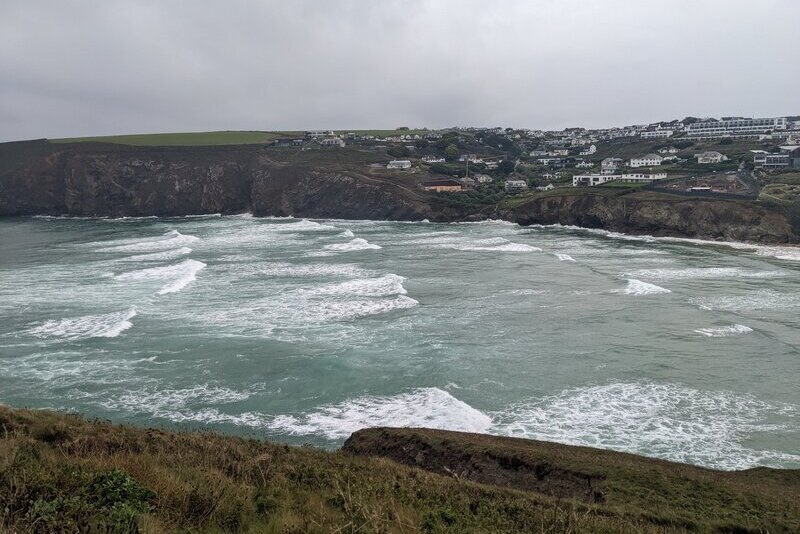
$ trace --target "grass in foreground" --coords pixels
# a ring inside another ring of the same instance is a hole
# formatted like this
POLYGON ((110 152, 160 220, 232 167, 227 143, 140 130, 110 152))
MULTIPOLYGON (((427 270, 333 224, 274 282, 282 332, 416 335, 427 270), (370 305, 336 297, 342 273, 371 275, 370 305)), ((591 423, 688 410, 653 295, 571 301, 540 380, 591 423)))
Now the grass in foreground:
MULTIPOLYGON (((544 455, 550 470, 539 468, 533 473, 543 478, 557 470, 590 473, 599 499, 546 491, 534 485, 527 491, 471 481, 460 471, 443 475, 360 454, 381 455, 381 451, 328 452, 205 433, 180 433, 115 425, 52 412, 0 408, 0 528, 13 532, 386 532, 678 532, 686 530, 740 532, 795 532, 800 524, 798 505, 798 472, 756 471, 733 474, 734 482, 727 481, 726 474, 614 453, 532 442, 420 430, 372 430, 356 434, 361 448, 380 447, 397 437, 408 445, 451 449, 462 460, 484 466, 487 457, 506 470, 522 469, 531 454, 544 455)), ((432 467, 454 466, 446 456, 432 467)))

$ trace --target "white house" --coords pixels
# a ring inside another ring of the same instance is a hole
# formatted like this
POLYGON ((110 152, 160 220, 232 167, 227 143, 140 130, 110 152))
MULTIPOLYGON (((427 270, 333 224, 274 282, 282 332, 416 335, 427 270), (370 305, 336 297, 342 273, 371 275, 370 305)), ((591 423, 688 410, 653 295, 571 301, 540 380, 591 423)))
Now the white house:
POLYGON ((319 145, 326 147, 345 147, 345 141, 338 137, 330 137, 319 140, 319 145))
POLYGON ((526 191, 528 188, 527 183, 523 180, 507 180, 505 183, 505 191, 509 193, 513 193, 522 192, 526 191))
POLYGON ((644 156, 636 158, 632 158, 629 163, 630 168, 658 166, 662 164, 663 158, 657 154, 651 153, 644 156))
POLYGON ((582 150, 578 153, 582 156, 591 155, 595 153, 596 153, 597 149, 595 144, 593 144, 588 147, 582 150))
POLYGON ((492 182, 493 178, 490 176, 486 174, 478 174, 473 177, 477 180, 478 184, 483 184, 492 182))
POLYGON ((652 173, 648 174, 640 173, 629 173, 627 174, 606 174, 608 175, 599 174, 577 175, 573 176, 573 187, 586 186, 594 186, 613 181, 617 181, 629 183, 647 183, 667 178, 667 173, 652 173))
POLYGON ((671 146, 669 147, 665 147, 658 150, 659 154, 677 154, 680 150, 676 148, 671 146))
POLYGON ((694 156, 697 160, 697 164, 711 164, 720 163, 728 160, 728 157, 718 152, 714 151, 707 151, 705 152, 699 153, 694 156))
POLYGON ((538 191, 547 191, 552 190, 556 187, 551 183, 549 183, 545 186, 537 186, 535 189, 538 191))
POLYGON ((618 169, 623 165, 623 161, 621 158, 607 157, 601 161, 601 174, 616 174, 618 169))
POLYGON ((574 165, 578 168, 590 168, 594 166, 595 165, 591 162, 585 161, 581 161, 574 165))
POLYGON ((388 169, 407 169, 411 168, 411 160, 391 160, 387 166, 388 169))
POLYGON ((431 155, 426 155, 421 158, 423 162, 431 164, 436 163, 445 163, 445 158, 431 155))

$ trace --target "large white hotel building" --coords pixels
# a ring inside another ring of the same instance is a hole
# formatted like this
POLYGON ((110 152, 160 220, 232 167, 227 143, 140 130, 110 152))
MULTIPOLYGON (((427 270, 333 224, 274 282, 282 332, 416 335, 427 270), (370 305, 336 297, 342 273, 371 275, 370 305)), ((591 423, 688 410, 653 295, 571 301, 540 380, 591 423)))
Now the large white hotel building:
POLYGON ((778 118, 723 118, 723 120, 710 120, 698 122, 688 125, 686 129, 686 136, 701 139, 711 139, 725 137, 756 137, 761 134, 766 134, 778 130, 786 130, 788 123, 785 117, 778 118))

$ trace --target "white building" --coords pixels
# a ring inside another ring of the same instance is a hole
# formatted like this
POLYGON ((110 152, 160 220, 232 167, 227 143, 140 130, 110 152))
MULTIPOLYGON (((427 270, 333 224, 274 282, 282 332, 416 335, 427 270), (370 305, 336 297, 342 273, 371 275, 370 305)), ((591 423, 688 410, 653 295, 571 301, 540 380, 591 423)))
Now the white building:
POLYGON ((595 165, 591 162, 585 161, 580 161, 582 162, 578 162, 575 166, 578 168, 590 168, 594 166, 595 165))
POLYGON ((345 146, 345 141, 338 137, 330 137, 319 140, 319 145, 326 147, 340 147, 340 148, 345 146))
POLYGON ((646 131, 641 132, 640 136, 645 139, 660 138, 665 138, 672 137, 674 133, 674 130, 662 129, 656 129, 658 130, 646 131))
POLYGON ((595 153, 596 153, 597 149, 596 145, 594 144, 591 145, 585 149, 580 151, 579 155, 584 156, 591 155, 595 153))
POLYGON ((623 166, 623 160, 620 158, 609 157, 601 160, 601 174, 617 174, 618 169, 623 166))
POLYGON ((726 137, 756 137, 761 134, 767 134, 777 130, 786 130, 788 126, 787 119, 783 117, 773 118, 725 118, 721 120, 705 120, 688 125, 686 129, 686 136, 701 139, 712 139, 726 137))
POLYGON ((410 160, 393 160, 388 163, 387 168, 390 169, 407 169, 411 168, 411 164, 410 160))
POLYGON ((507 180, 505 183, 505 191, 509 193, 514 193, 527 191, 528 187, 526 182, 523 180, 507 180))
POLYGON ((556 187, 551 183, 549 183, 545 186, 537 186, 535 189, 538 191, 547 191, 552 190, 556 187))
POLYGON ((647 183, 667 178, 667 173, 653 173, 649 174, 639 173, 629 173, 627 174, 606 174, 608 175, 599 174, 577 175, 573 176, 573 187, 586 186, 594 186, 613 181, 617 181, 629 183, 647 183))
POLYGON ((636 158, 632 158, 629 163, 630 168, 658 166, 662 164, 663 158, 657 154, 651 153, 644 156, 636 158))
POLYGON ((696 159, 698 164, 711 164, 720 163, 728 160, 728 157, 718 152, 714 151, 708 151, 700 153, 693 155, 696 159))
POLYGON ((436 156, 428 155, 426 155, 421 158, 423 162, 431 164, 438 163, 445 163, 445 158, 436 156))
POLYGON ((680 150, 676 148, 671 146, 672 147, 668 147, 662 148, 658 150, 659 154, 677 154, 680 150))
POLYGON ((489 183, 493 181, 493 179, 490 175, 484 174, 478 174, 474 176, 475 180, 480 184, 482 184, 489 183))

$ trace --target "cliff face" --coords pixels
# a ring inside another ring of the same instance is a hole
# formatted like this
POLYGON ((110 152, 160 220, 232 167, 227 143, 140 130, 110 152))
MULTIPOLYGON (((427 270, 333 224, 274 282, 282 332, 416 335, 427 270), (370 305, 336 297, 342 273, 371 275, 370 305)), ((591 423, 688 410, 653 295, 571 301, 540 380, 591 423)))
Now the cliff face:
POLYGON ((797 230, 784 212, 754 202, 705 199, 690 199, 653 194, 646 192, 621 195, 601 194, 589 194, 582 192, 578 194, 568 194, 540 197, 503 213, 504 217, 522 224, 559 224, 604 229, 627 233, 757 242, 766 243, 794 243, 800 241, 797 230))
POLYGON ((176 150, 102 148, 97 150, 63 150, 28 162, 0 176, 0 215, 21 215, 44 214, 83 216, 160 216, 251 211, 259 215, 419 220, 431 216, 431 210, 418 191, 392 182, 345 170, 327 170, 300 165, 289 165, 273 161, 256 148, 236 148, 176 150))
POLYGON ((415 184, 427 176, 411 174, 388 175, 371 171, 367 162, 380 155, 355 152, 278 153, 256 146, 156 148, 109 145, 54 145, 38 142, 0 144, 0 216, 41 214, 83 216, 165 216, 252 211, 256 215, 389 220, 429 220, 440 221, 479 220, 492 216, 524 224, 563 224, 633 233, 776 243, 800 242, 799 227, 784 211, 755 202, 685 198, 644 192, 629 193, 605 190, 555 192, 541 195, 513 208, 498 209, 493 205, 460 204, 420 191, 415 184))

